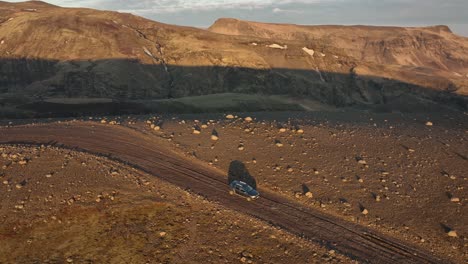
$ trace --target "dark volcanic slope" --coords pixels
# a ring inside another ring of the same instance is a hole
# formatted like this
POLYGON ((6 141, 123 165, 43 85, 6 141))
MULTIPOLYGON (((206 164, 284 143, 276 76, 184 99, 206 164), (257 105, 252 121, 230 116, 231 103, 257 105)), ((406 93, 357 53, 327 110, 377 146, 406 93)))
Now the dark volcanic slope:
POLYGON ((64 145, 71 148, 79 148, 94 153, 104 154, 131 164, 183 188, 188 188, 207 197, 211 200, 218 202, 238 211, 243 212, 281 227, 312 240, 325 244, 363 262, 376 263, 449 263, 448 261, 440 259, 423 250, 413 247, 364 227, 333 217, 291 202, 285 199, 261 189, 262 197, 253 203, 240 203, 229 195, 226 191, 225 176, 218 171, 207 167, 196 161, 187 159, 167 148, 161 140, 123 127, 99 125, 88 123, 79 124, 57 124, 33 126, 2 128, 0 132, 0 143, 27 142, 37 144, 45 144, 53 142, 58 145, 64 145))
POLYGON ((446 28, 413 29, 332 27, 314 28, 241 22, 219 21, 209 31, 159 23, 128 14, 84 9, 62 8, 35 1, 15 4, 0 2, 0 103, 15 106, 49 97, 97 97, 123 100, 165 98, 228 92, 278 94, 305 97, 335 106, 381 107, 385 110, 399 109, 410 104, 413 110, 431 108, 442 105, 463 110, 467 108, 466 94, 467 80, 467 39, 452 35, 446 28))

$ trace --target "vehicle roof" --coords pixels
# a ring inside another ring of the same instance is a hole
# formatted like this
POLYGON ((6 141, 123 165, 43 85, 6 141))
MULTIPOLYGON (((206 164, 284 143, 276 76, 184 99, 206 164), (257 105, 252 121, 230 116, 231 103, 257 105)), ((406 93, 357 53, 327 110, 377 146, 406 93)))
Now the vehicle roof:
POLYGON ((248 185, 248 184, 242 181, 238 180, 235 180, 230 183, 232 184, 233 183, 237 183, 243 185, 248 185))

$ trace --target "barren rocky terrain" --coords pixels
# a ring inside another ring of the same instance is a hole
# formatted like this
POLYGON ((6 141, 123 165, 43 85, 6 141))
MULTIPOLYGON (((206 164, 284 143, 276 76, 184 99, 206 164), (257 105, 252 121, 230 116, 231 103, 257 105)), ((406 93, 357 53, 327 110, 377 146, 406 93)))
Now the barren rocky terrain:
MULTIPOLYGON (((98 122, 71 121, 47 124, 31 124, 24 126, 5 127, 1 129, 1 141, 5 143, 44 143, 108 155, 113 161, 73 152, 78 168, 90 168, 89 177, 80 180, 81 170, 62 184, 69 185, 59 190, 44 192, 45 197, 53 196, 58 206, 50 206, 30 193, 7 200, 2 210, 35 215, 47 214, 48 210, 57 217, 66 213, 59 208, 81 205, 73 196, 77 195, 92 208, 99 208, 106 203, 115 204, 107 196, 115 195, 117 201, 135 196, 139 200, 164 198, 163 202, 176 208, 182 197, 200 197, 183 214, 193 214, 197 203, 202 203, 204 209, 214 206, 226 216, 222 223, 243 217, 247 220, 239 221, 252 227, 253 216, 264 221, 254 222, 268 227, 265 221, 306 239, 295 239, 289 247, 307 250, 312 246, 317 254, 293 253, 306 262, 349 261, 342 254, 360 262, 390 263, 394 262, 439 263, 463 263, 467 256, 466 173, 467 165, 467 121, 465 116, 373 114, 351 113, 345 114, 325 112, 305 113, 282 112, 233 115, 205 115, 146 116, 92 118, 98 122), (249 178, 254 180, 262 196, 261 200, 250 202, 228 195, 227 180, 234 162, 242 164, 249 178), (135 192, 125 191, 128 185, 114 185, 112 178, 119 179, 131 169, 115 161, 124 162, 187 190, 189 194, 135 169, 128 178, 129 184, 136 184, 135 192), (75 191, 70 191, 74 185, 83 186, 75 191), (45 207, 38 206, 34 202, 44 203, 45 207), (94 159, 102 162, 92 166, 94 159), (286 221, 299 218, 291 224, 286 221), (382 252, 392 252, 388 257, 382 252), (415 252, 418 257, 410 260, 415 252), (141 192, 149 188, 152 192, 141 192)), ((30 179, 30 173, 20 171, 36 164, 39 177, 47 181, 55 179, 50 173, 59 173, 42 162, 38 162, 43 155, 29 153, 60 152, 65 158, 50 158, 67 168, 67 151, 53 148, 8 147, 3 148, 5 166, 2 171, 5 183, 5 197, 11 197, 35 186, 40 190, 54 187, 57 183, 45 185, 30 179)), ((141 232, 149 239, 158 238, 160 232, 168 232, 168 218, 163 215, 145 216, 137 226, 146 226, 147 221, 160 223, 163 227, 154 226, 152 233, 144 228, 141 232)), ((237 258, 242 250, 253 252, 250 237, 245 248, 230 252, 216 244, 210 250, 226 257, 227 262, 237 258)), ((259 254, 254 263, 284 263, 276 249, 259 254)), ((12 244, 25 242, 26 236, 8 232, 12 244)), ((18 215, 6 214, 4 227, 10 230, 18 215)), ((135 210, 133 200, 123 202, 116 211, 135 210)), ((129 216, 121 215, 107 225, 110 230, 129 216)), ((151 251, 160 261, 162 256, 174 260, 173 255, 151 251)), ((191 225, 180 226, 180 232, 185 234, 191 225)), ((82 254, 63 251, 61 257, 82 254)), ((229 228, 230 236, 241 237, 237 232, 229 228)), ((124 257, 139 256, 140 253, 130 252, 124 257)), ((199 245, 188 242, 198 253, 199 245)), ((179 248, 174 246, 172 251, 177 257, 179 248)), ((89 252, 89 259, 93 260, 93 252, 89 252)), ((264 240, 258 240, 260 248, 264 240)))
POLYGON ((218 19, 208 30, 164 24, 130 14, 79 8, 64 8, 37 1, 14 3, 0 1, 0 263, 385 263, 468 263, 467 173, 468 165, 468 39, 454 34, 445 25, 416 28, 355 26, 309 26, 261 23, 227 18, 218 19), (234 179, 246 181, 260 192, 260 198, 253 201, 229 193, 228 183, 234 179))
POLYGON ((143 172, 105 158, 54 147, 7 146, 0 147, 2 168, 1 172, 0 211, 0 235, 2 242, 0 249, 0 263, 217 263, 279 263, 289 261, 308 263, 321 263, 325 261, 333 263, 351 263, 352 261, 324 247, 312 244, 260 221, 208 201, 203 197, 189 193, 143 172))
POLYGON ((288 198, 347 220, 376 228, 381 231, 422 246, 440 254, 466 260, 468 254, 466 237, 468 218, 466 207, 468 157, 467 144, 468 123, 466 117, 413 115, 390 115, 319 113, 311 114, 298 113, 254 114, 242 114, 237 118, 211 123, 207 117, 197 120, 197 115, 183 122, 178 119, 164 122, 162 136, 170 138, 183 151, 227 172, 233 159, 244 162, 250 174, 254 176, 258 185, 281 194, 288 198), (203 127, 200 134, 192 132, 194 127, 203 127), (459 238, 454 239, 448 235, 454 230, 459 238), (215 130, 217 141, 211 137, 215 130))

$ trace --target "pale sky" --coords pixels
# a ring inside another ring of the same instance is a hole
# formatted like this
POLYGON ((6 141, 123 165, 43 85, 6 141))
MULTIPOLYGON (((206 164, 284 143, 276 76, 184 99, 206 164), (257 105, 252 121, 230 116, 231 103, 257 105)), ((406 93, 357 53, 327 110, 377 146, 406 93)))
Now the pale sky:
MULTIPOLYGON (((131 13, 164 23, 201 27, 208 27, 219 17, 229 17, 247 20, 266 22, 287 23, 315 25, 320 24, 337 24, 352 25, 356 24, 375 25, 408 26, 447 25, 456 33, 460 35, 468 36, 468 0, 47 0, 45 1, 59 6, 76 7, 85 7, 131 13)), ((14 0, 13 2, 22 2, 14 0)))

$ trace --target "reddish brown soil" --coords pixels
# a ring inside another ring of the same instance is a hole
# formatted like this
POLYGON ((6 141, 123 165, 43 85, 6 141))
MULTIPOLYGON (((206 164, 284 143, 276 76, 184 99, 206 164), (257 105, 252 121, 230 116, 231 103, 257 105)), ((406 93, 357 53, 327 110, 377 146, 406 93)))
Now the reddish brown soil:
MULTIPOLYGON (((201 159, 208 153, 219 151, 218 161, 223 160, 222 171, 209 167, 192 157, 184 157, 172 150, 172 144, 157 137, 117 126, 106 126, 81 122, 6 128, 2 130, 1 142, 57 143, 102 154, 110 154, 117 159, 128 162, 152 174, 184 188, 188 188, 228 207, 264 220, 314 241, 324 243, 330 247, 361 261, 382 263, 405 262, 442 262, 435 255, 443 256, 457 261, 463 259, 466 253, 463 243, 466 230, 463 211, 458 206, 463 206, 463 195, 459 205, 425 192, 421 198, 412 198, 417 202, 427 200, 426 195, 446 206, 444 214, 454 209, 453 214, 439 220, 439 227, 419 238, 418 246, 409 234, 401 234, 399 225, 391 233, 385 225, 389 209, 397 209, 394 213, 414 221, 435 213, 439 208, 427 204, 421 207, 413 206, 411 213, 395 206, 406 200, 399 193, 397 185, 411 185, 408 179, 398 177, 393 163, 385 169, 389 174, 383 173, 383 161, 378 161, 385 152, 379 144, 393 144, 392 151, 386 157, 391 161, 390 155, 407 160, 413 155, 423 162, 423 154, 435 154, 399 134, 403 130, 397 129, 394 133, 372 141, 375 134, 382 133, 381 128, 362 124, 355 128, 334 126, 325 123, 322 127, 302 125, 305 134, 286 132, 279 134, 277 128, 266 123, 244 123, 240 121, 214 122, 221 139, 216 143, 211 143, 209 137, 211 129, 202 129, 202 135, 193 135, 190 124, 166 120, 162 132, 155 133, 176 142, 178 146, 194 152, 201 159), (247 165, 259 183, 262 198, 252 203, 243 202, 227 194, 225 166, 235 158, 248 163, 253 158, 257 159, 257 165, 247 165), (286 196, 293 191, 287 189, 305 182, 317 198, 306 199, 297 194, 299 203, 286 196), (309 180, 323 181, 322 188, 300 179, 306 176, 311 177, 308 166, 314 166, 320 173, 309 180), (457 230, 459 238, 450 238, 441 230, 440 223, 457 230), (342 163, 358 164, 355 159, 357 155, 365 159, 369 167, 356 165, 355 169, 342 163), (381 203, 370 202, 371 191, 383 197, 381 203), (369 214, 365 216, 360 213, 358 203, 369 210, 369 214), (411 152, 396 143, 403 137, 402 144, 416 151, 411 152), (299 157, 322 159, 322 162, 301 160, 299 157), (303 154, 305 149, 323 154, 311 155, 303 154), (328 214, 321 213, 321 207, 332 208, 328 214), (356 170, 364 181, 360 184, 355 177, 356 170), (277 147, 274 143, 275 138, 283 143, 283 147, 277 147), (313 138, 324 145, 325 149, 319 149, 313 138), (245 146, 245 151, 236 150, 240 142, 245 146), (254 134, 245 132, 245 127, 252 127, 254 134), (430 214, 414 216, 414 212, 422 213, 427 210, 430 214), (341 203, 337 205, 335 196, 341 196, 341 203), (382 181, 383 176, 389 180, 394 186, 382 181), (285 173, 287 164, 292 164, 292 169, 285 173), (333 188, 335 194, 321 191, 333 188), (362 224, 351 223, 342 218, 347 218, 362 224), (335 174, 338 169, 342 172, 342 178, 335 174), (279 180, 280 175, 288 175, 286 179, 279 180), (387 199, 396 200, 395 204, 388 203, 387 199), (254 170, 254 166, 260 166, 261 170, 254 170), (422 243, 425 236, 429 243, 422 243), (364 227, 363 223, 374 227, 364 227), (382 231, 392 235, 382 235, 382 231), (272 169, 274 163, 276 172, 272 169)), ((461 129, 454 129, 451 133, 457 134, 458 146, 451 149, 460 156, 449 155, 452 169, 449 174, 455 175, 466 166, 461 146, 466 143, 461 129)), ((437 190, 441 185, 419 182, 416 175, 410 178, 416 188, 437 190)), ((464 176, 459 176, 462 181, 459 191, 463 190, 464 176)), ((420 130, 430 129, 420 124, 420 130)), ((441 133, 435 126, 435 133, 441 133)), ((426 230, 424 226, 416 231, 426 230)))
POLYGON ((35 147, 2 145, 0 149, 0 161, 1 168, 0 183, 0 263, 192 263, 284 263, 288 261, 299 263, 352 263, 349 259, 327 249, 277 229, 263 222, 210 202, 200 196, 192 194, 148 174, 112 160, 79 152, 51 147, 35 147))

